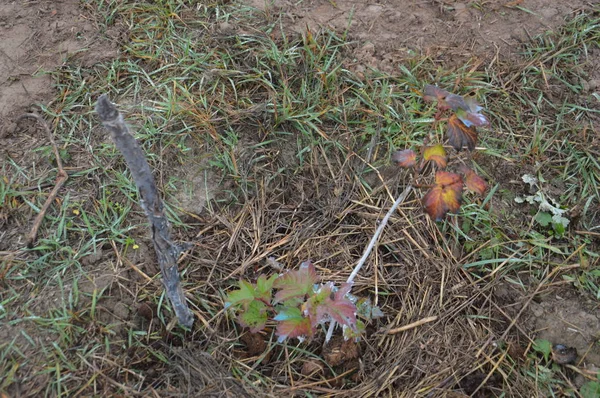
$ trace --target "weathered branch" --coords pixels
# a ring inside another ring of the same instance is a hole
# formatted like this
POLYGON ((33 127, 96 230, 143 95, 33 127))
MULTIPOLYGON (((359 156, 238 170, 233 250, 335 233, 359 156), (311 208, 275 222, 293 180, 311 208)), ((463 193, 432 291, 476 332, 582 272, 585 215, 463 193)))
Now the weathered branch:
POLYGON ((191 327, 193 323, 193 315, 187 305, 180 281, 177 265, 177 260, 183 248, 170 240, 169 224, 164 212, 164 207, 157 188, 152 172, 144 154, 134 137, 130 134, 122 116, 106 95, 101 95, 98 100, 96 110, 104 126, 111 134, 116 146, 121 152, 126 162, 141 196, 140 205, 144 210, 150 222, 152 231, 152 238, 157 255, 162 274, 164 286, 180 324, 186 327, 191 327))
POLYGON ((17 118, 17 123, 26 118, 31 118, 36 119, 43 128, 53 148, 56 160, 58 170, 55 185, 35 219, 30 233, 26 241, 27 247, 32 248, 34 245, 37 235, 39 229, 47 211, 57 195, 60 189, 68 179, 68 175, 64 170, 58 149, 53 137, 53 135, 46 121, 40 115, 33 113, 26 113, 17 118))

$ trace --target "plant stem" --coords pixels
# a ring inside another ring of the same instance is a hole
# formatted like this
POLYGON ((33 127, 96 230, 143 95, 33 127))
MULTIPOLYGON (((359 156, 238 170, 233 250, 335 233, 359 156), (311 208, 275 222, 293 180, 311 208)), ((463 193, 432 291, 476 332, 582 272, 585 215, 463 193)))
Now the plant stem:
MULTIPOLYGON (((404 202, 412 190, 413 186, 409 184, 399 196, 389 210, 381 222, 364 252, 361 258, 348 278, 346 283, 352 283, 360 270, 366 261, 371 252, 392 215, 400 204, 404 202)), ((331 321, 325 340, 325 343, 329 342, 333 334, 333 331, 336 325, 336 321, 331 321)))

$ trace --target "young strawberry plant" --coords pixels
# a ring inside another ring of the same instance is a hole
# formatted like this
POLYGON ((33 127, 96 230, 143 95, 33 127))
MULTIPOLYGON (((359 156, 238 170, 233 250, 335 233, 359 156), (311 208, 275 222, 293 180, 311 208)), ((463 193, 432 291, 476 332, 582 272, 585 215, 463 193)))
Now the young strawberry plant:
MULTIPOLYGON (((462 203, 464 188, 483 196, 487 189, 487 183, 471 169, 463 163, 453 172, 447 170, 449 157, 444 146, 440 143, 432 145, 422 145, 419 151, 420 157, 412 148, 396 152, 392 158, 400 167, 414 169, 415 181, 412 187, 429 189, 422 199, 422 204, 427 214, 437 221, 441 221, 450 212, 458 212, 462 203), (431 169, 430 164, 435 168, 435 174, 432 183, 423 182, 431 169)), ((434 116, 436 123, 447 122, 446 137, 449 145, 459 152, 465 147, 471 152, 475 149, 478 137, 477 127, 489 125, 488 119, 481 112, 482 108, 473 97, 465 97, 454 94, 433 85, 426 85, 423 98, 427 101, 437 101, 437 112, 434 116)))
POLYGON ((313 337, 319 325, 334 321, 343 326, 345 338, 359 338, 365 328, 365 322, 382 316, 382 312, 367 299, 358 299, 349 293, 352 285, 347 283, 337 287, 331 282, 318 283, 318 276, 312 263, 304 261, 297 270, 278 275, 266 276, 261 274, 255 284, 240 279, 238 289, 229 292, 226 297, 225 307, 233 311, 237 316, 237 321, 241 326, 249 328, 254 333, 263 330, 271 323, 276 322, 276 334, 280 343, 287 338, 297 338, 301 340, 313 337))

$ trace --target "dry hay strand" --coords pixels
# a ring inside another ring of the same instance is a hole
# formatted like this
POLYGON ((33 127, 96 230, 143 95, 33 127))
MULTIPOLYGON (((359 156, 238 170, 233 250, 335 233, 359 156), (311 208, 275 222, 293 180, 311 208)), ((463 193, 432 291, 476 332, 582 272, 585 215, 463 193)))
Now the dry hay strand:
MULTIPOLYGON (((379 188, 369 191, 351 176, 351 167, 342 163, 335 164, 330 158, 327 170, 310 170, 278 181, 257 178, 256 189, 243 205, 218 211, 215 216, 205 218, 201 223, 207 226, 199 234, 186 282, 194 286, 194 297, 202 297, 204 308, 214 308, 211 312, 198 308, 196 313, 202 315, 211 330, 202 336, 207 345, 218 348, 209 351, 222 363, 229 361, 231 369, 263 387, 263 391, 279 396, 294 396, 306 391, 330 396, 374 397, 395 396, 461 396, 466 393, 490 397, 505 390, 517 395, 531 390, 527 383, 513 380, 515 373, 506 353, 493 344, 510 322, 491 298, 492 281, 481 286, 471 274, 462 268, 455 252, 460 252, 422 212, 418 198, 412 195, 392 217, 379 242, 355 281, 353 295, 373 298, 387 316, 368 326, 366 338, 357 346, 357 357, 340 364, 327 363, 328 349, 322 347, 324 333, 305 343, 290 342, 286 345, 277 345, 272 333, 274 325, 270 324, 265 331, 251 338, 223 310, 223 292, 231 288, 240 277, 253 281, 262 273, 282 272, 272 264, 279 263, 283 269, 295 269, 301 261, 312 260, 324 281, 345 282, 372 236, 380 220, 406 183, 394 178, 380 181, 379 188), (307 365, 312 371, 309 377, 306 373, 307 365), (339 174, 327 172, 339 169, 339 174)), ((349 348, 335 341, 331 343, 342 351, 349 348)), ((518 327, 514 329, 507 339, 518 333, 518 327)))

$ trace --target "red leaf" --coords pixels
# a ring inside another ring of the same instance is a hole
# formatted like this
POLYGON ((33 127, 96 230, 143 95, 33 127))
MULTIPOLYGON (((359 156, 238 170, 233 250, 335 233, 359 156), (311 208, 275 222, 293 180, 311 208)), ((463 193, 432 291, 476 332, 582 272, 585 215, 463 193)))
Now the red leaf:
POLYGON ((435 162, 438 168, 445 168, 447 164, 446 152, 443 146, 439 144, 434 146, 426 147, 423 153, 423 158, 427 161, 431 161, 435 162))
POLYGON ((482 195, 486 192, 488 187, 486 181, 472 170, 467 168, 466 167, 463 171, 465 178, 465 184, 467 189, 480 195, 482 195))
POLYGON ((398 151, 393 154, 392 160, 397 163, 400 167, 407 168, 413 167, 416 163, 416 153, 409 149, 406 150, 398 151))
POLYGON ((308 337, 312 336, 314 331, 311 325, 310 319, 303 316, 299 308, 293 307, 290 308, 286 307, 273 319, 279 322, 278 323, 276 333, 279 336, 277 341, 282 342, 286 339, 284 338, 304 337, 308 337))
POLYGON ((309 262, 303 262, 298 271, 290 271, 275 280, 273 286, 277 289, 282 289, 275 295, 274 304, 298 297, 302 298, 307 294, 312 293, 314 285, 317 281, 318 277, 313 264, 309 262))
POLYGON ((454 212, 458 211, 461 205, 462 199, 463 181, 460 175, 444 171, 437 171, 435 178, 436 185, 422 198, 422 204, 429 216, 437 221, 441 221, 449 211, 454 212))
POLYGON ((465 146, 472 151, 475 147, 477 140, 477 132, 475 127, 467 127, 456 115, 452 115, 448 121, 448 126, 447 135, 450 145, 454 147, 458 152, 465 146))
POLYGON ((309 316, 313 317, 313 325, 326 321, 334 320, 341 325, 346 325, 352 328, 356 328, 356 314, 357 310, 355 304, 345 297, 351 288, 351 284, 344 284, 333 294, 333 284, 330 283, 322 286, 317 299, 308 306, 309 316))

